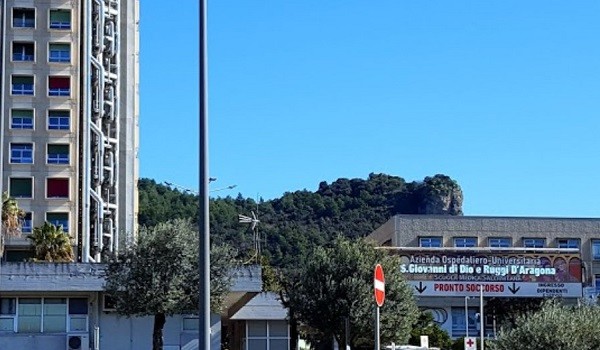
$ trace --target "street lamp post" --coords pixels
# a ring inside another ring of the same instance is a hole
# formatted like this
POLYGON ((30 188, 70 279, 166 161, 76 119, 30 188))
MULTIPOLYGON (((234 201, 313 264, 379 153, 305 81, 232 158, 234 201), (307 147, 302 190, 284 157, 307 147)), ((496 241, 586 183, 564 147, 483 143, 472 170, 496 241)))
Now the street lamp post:
POLYGON ((209 219, 209 186, 210 178, 208 170, 208 118, 207 77, 208 73, 207 66, 207 0, 200 0, 199 3, 199 164, 199 191, 199 269, 199 331, 198 345, 200 349, 210 350, 210 242, 209 219))
POLYGON ((484 284, 480 285, 480 337, 480 343, 481 341, 480 350, 484 350, 484 335, 485 331, 484 310, 483 294, 484 284))
POLYGON ((470 298, 469 296, 465 296, 464 307, 465 305, 465 328, 466 334, 465 332, 465 337, 469 337, 469 324, 468 319, 468 299, 470 298))

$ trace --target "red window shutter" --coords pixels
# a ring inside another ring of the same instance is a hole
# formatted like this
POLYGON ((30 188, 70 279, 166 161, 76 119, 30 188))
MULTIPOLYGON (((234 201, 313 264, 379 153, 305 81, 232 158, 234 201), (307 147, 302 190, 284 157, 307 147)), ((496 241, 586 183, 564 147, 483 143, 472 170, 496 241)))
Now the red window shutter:
POLYGON ((70 78, 68 77, 50 77, 49 82, 49 88, 52 89, 69 89, 70 87, 70 78))
POLYGON ((63 178, 56 178, 52 179, 47 179, 47 198, 54 198, 58 197, 63 198, 68 198, 69 192, 69 179, 63 178))

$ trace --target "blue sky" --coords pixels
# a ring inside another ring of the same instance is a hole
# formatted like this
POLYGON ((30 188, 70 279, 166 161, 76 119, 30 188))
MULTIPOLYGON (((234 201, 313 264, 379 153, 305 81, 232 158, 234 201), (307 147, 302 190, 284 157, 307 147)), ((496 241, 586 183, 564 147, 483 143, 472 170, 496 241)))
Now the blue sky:
MULTIPOLYGON (((465 215, 600 217, 600 1, 502 0, 405 1, 306 0, 254 1, 209 0, 209 130, 210 174, 219 180, 211 185, 216 189, 236 183, 235 190, 213 192, 217 195, 275 198, 290 190, 316 190, 320 181, 331 182, 339 178, 366 178, 370 172, 401 176, 409 182, 440 173, 453 177, 463 187, 465 215)), ((166 9, 162 1, 141 1, 140 176, 170 182, 192 189, 198 189, 198 0, 180 0, 166 9)))

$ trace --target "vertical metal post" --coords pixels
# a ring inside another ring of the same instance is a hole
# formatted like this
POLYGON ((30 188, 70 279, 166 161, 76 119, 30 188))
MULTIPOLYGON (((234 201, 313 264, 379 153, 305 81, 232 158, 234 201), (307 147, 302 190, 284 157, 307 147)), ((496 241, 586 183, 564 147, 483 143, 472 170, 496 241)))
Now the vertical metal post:
POLYGON ((210 347, 210 249, 209 214, 209 194, 208 155, 208 140, 207 75, 207 0, 200 0, 199 9, 199 88, 199 155, 200 159, 199 210, 199 272, 200 279, 199 298, 199 348, 208 350, 210 347))
POLYGON ((465 317, 465 331, 466 329, 465 337, 469 337, 469 332, 468 315, 468 301, 469 297, 467 296, 465 296, 465 317))
POLYGON ((480 337, 480 350, 484 350, 484 336, 485 330, 484 311, 483 294, 483 290, 484 286, 480 284, 480 332, 481 330, 480 337))
POLYGON ((345 350, 349 349, 349 341, 350 337, 349 330, 349 317, 348 315, 345 319, 345 350))
POLYGON ((375 350, 380 350, 380 308, 378 305, 376 308, 376 312, 375 331, 375 350))

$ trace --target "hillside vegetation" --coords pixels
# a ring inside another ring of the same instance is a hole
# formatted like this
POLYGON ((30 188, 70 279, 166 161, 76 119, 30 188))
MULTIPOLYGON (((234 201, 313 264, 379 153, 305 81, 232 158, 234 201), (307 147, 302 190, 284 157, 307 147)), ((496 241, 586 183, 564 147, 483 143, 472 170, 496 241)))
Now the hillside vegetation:
MULTIPOLYGON (((226 242, 234 246, 243 258, 250 259, 255 253, 253 235, 248 224, 238 223, 238 214, 250 216, 252 211, 257 213, 260 223, 258 227, 263 255, 275 266, 293 266, 301 254, 316 245, 327 245, 337 234, 349 237, 364 237, 396 214, 425 214, 462 215, 463 196, 459 185, 448 176, 439 174, 420 181, 406 182, 403 178, 384 174, 370 174, 367 179, 351 179, 341 178, 330 184, 321 181, 316 192, 305 190, 285 193, 281 198, 264 201, 245 198, 240 194, 236 197, 212 198, 210 204, 211 240, 217 243, 226 242)), ((139 179, 139 224, 145 226, 151 226, 176 218, 189 218, 198 219, 198 199, 196 195, 181 191, 148 179, 139 179)))

